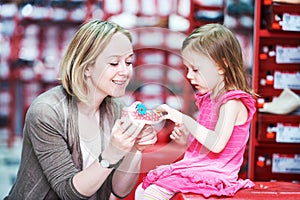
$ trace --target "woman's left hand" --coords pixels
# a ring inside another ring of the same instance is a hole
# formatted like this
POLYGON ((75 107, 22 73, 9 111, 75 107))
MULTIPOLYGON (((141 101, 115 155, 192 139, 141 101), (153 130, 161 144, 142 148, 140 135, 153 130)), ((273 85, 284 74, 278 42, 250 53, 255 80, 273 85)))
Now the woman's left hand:
POLYGON ((156 143, 157 141, 157 133, 155 129, 154 129, 152 125, 145 125, 138 137, 136 138, 135 147, 138 151, 142 151, 147 147, 156 143))

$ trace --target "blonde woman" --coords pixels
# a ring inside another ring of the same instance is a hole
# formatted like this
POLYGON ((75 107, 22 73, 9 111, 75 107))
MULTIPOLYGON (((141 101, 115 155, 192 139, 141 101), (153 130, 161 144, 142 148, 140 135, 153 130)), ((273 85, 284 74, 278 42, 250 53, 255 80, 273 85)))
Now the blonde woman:
POLYGON ((156 135, 151 126, 145 126, 121 117, 122 104, 116 98, 124 95, 126 87, 132 75, 132 65, 133 49, 129 32, 116 24, 110 22, 98 20, 92 20, 82 25, 71 41, 61 63, 60 69, 62 85, 53 88, 37 97, 28 110, 26 117, 23 134, 23 146, 21 162, 16 181, 9 194, 6 198, 14 200, 21 199, 35 200, 42 199, 67 199, 71 200, 88 199, 106 200, 114 196, 123 197, 130 193, 137 181, 141 159, 141 153, 145 147, 156 142, 156 135))
POLYGON ((160 200, 165 199, 169 199, 178 192, 186 193, 191 192, 207 197, 214 196, 232 196, 240 189, 253 187, 254 183, 248 179, 244 180, 238 179, 238 175, 243 159, 243 154, 248 140, 250 123, 255 112, 253 93, 248 83, 247 74, 244 65, 241 47, 237 39, 231 31, 223 25, 217 24, 207 24, 197 29, 189 36, 184 40, 182 48, 182 53, 183 61, 187 69, 186 77, 194 87, 197 92, 195 96, 199 111, 199 115, 197 121, 190 117, 166 105, 162 105, 157 109, 167 113, 163 118, 171 120, 177 124, 169 137, 176 142, 187 145, 187 149, 183 159, 170 165, 161 166, 149 172, 145 178, 143 184, 139 186, 136 192, 136 199, 156 199, 160 200))

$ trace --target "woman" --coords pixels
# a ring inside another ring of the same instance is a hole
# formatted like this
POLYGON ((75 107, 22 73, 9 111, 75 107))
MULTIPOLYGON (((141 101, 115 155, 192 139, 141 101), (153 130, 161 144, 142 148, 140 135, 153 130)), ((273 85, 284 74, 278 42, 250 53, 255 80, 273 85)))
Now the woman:
POLYGON ((72 200, 81 199, 108 199, 112 196, 123 197, 130 193, 137 181, 141 158, 141 152, 148 145, 154 144, 157 140, 156 135, 151 126, 145 126, 141 123, 132 123, 131 119, 121 118, 122 104, 115 98, 124 95, 126 87, 132 75, 132 65, 133 49, 129 32, 116 24, 110 22, 98 20, 92 20, 80 27, 69 45, 61 63, 60 70, 62 85, 53 88, 37 97, 28 110, 25 118, 23 146, 21 162, 16 181, 6 199, 68 199, 72 200))

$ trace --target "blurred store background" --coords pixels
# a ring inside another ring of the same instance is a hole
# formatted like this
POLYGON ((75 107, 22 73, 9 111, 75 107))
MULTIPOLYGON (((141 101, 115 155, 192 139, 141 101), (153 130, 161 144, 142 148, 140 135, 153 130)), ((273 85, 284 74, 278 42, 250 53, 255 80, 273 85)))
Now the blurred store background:
MULTIPOLYGON (((216 22, 224 24, 235 32, 242 45, 247 67, 251 73, 253 62, 253 35, 254 13, 254 0, 14 0, 0 0, 0 149, 0 200, 4 197, 14 182, 19 163, 22 143, 22 131, 24 116, 28 107, 34 98, 42 92, 58 84, 58 67, 66 46, 80 24, 89 19, 98 18, 115 21, 124 27, 130 29, 134 37, 135 60, 134 64, 135 70, 134 76, 128 88, 128 92, 125 98, 128 104, 136 100, 143 101, 147 107, 153 107, 162 103, 167 103, 190 115, 196 116, 196 111, 194 103, 193 90, 184 77, 184 71, 179 52, 182 40, 196 27, 208 23, 216 22)), ((161 137, 159 143, 163 140, 168 140, 168 137, 161 137)))

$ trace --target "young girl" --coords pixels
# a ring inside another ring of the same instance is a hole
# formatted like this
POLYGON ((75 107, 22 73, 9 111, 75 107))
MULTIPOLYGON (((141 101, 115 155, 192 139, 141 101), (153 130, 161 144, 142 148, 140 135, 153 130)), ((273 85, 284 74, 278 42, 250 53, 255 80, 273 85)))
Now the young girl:
POLYGON ((184 40, 182 48, 182 55, 184 63, 187 68, 187 74, 186 76, 197 91, 195 96, 199 110, 199 116, 197 121, 186 115, 166 105, 162 105, 157 109, 167 113, 163 118, 172 120, 176 125, 170 136, 174 140, 180 143, 186 143, 188 147, 183 159, 175 163, 164 166, 160 166, 155 169, 150 171, 136 191, 136 199, 170 199, 176 192, 202 194, 205 198, 212 195, 221 196, 221 195, 232 196, 241 188, 251 188, 255 184, 249 180, 244 180, 238 179, 238 173, 242 164, 244 151, 249 135, 249 128, 252 117, 255 111, 254 100, 252 96, 252 91, 248 83, 244 66, 242 51, 239 42, 232 32, 224 26, 219 24, 208 24, 197 29, 189 36, 184 40))

